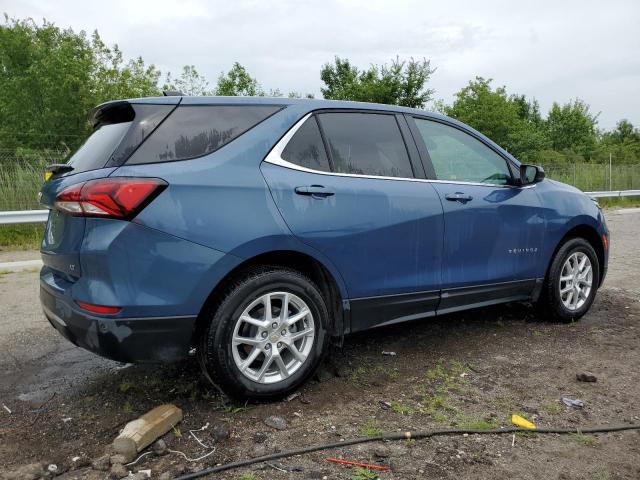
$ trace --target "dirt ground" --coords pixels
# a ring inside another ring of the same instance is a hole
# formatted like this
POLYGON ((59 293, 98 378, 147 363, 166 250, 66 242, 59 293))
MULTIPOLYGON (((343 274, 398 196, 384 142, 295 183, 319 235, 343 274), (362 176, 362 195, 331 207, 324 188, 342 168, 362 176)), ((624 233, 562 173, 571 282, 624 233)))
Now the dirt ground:
MULTIPOLYGON (((600 425, 640 424, 640 248, 640 210, 608 213, 612 249, 609 274, 590 312, 580 322, 565 325, 546 322, 525 305, 502 306, 385 328, 348 337, 343 349, 335 349, 317 378, 307 383, 293 400, 248 406, 227 403, 204 383, 192 362, 164 367, 122 365, 95 357, 63 340, 44 320, 37 301, 37 273, 32 270, 0 274, 0 472, 8 472, 29 463, 57 464, 60 479, 105 479, 109 473, 87 468, 85 459, 99 458, 124 424, 157 405, 170 401, 184 410, 184 420, 163 438, 170 449, 195 459, 209 453, 189 431, 209 427, 193 433, 206 447, 215 446, 214 453, 199 461, 188 461, 178 453, 148 454, 128 470, 151 470, 153 479, 165 472, 169 478, 210 466, 308 445, 388 432, 454 427, 486 429, 510 426, 510 415, 517 412, 542 427, 584 427, 600 425), (274 414, 288 422, 284 431, 268 427, 263 420, 274 414), (584 400, 584 408, 567 407, 560 401, 563 396, 584 400), (597 375, 596 383, 578 382, 575 374, 586 371, 597 375), (382 355, 383 350, 395 352, 395 356, 382 355)), ((381 479, 443 478, 524 479, 640 479, 640 431, 591 435, 475 435, 368 444, 325 451, 213 475, 207 478, 254 480, 279 479, 374 479, 366 472, 324 461, 329 456, 392 467, 390 471, 378 473, 381 479)))

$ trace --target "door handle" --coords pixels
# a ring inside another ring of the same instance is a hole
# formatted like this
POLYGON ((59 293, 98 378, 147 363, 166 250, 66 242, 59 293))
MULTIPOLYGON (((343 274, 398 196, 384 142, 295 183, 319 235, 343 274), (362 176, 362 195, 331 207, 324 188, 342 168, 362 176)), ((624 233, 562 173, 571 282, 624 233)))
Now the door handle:
POLYGON ((312 185, 310 186, 299 186, 294 189, 295 193, 299 195, 312 196, 318 198, 325 198, 334 195, 334 192, 328 191, 324 186, 320 185, 312 185))
POLYGON ((454 193, 450 193, 445 195, 446 200, 453 201, 457 201, 464 204, 472 200, 473 198, 472 196, 461 192, 456 192, 454 193))

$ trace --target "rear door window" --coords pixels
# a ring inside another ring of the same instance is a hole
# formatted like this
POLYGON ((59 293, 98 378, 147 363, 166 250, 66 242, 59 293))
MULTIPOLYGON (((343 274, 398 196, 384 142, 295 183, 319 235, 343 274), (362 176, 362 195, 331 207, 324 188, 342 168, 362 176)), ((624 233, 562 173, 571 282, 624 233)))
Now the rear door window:
POLYGON ((330 171, 330 165, 316 119, 313 115, 299 128, 286 146, 281 155, 283 159, 289 162, 306 168, 323 171, 330 171))
POLYGON ((280 106, 256 105, 227 106, 219 105, 212 106, 191 105, 178 107, 141 146, 129 160, 127 164, 139 164, 183 160, 198 157, 212 152, 229 143, 253 127, 279 110, 280 106))
POLYGON ((358 113, 322 113, 318 115, 319 121, 327 141, 333 166, 335 172, 354 174, 396 177, 413 178, 413 173, 408 153, 395 116, 390 114, 358 113))

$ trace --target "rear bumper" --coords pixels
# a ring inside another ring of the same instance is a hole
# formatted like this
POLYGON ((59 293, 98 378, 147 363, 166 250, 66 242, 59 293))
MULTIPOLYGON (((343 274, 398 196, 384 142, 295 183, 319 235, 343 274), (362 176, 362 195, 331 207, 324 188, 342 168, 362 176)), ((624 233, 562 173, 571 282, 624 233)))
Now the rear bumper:
POLYGON ((171 317, 113 318, 92 316, 83 311, 72 301, 63 294, 57 293, 45 281, 41 279, 40 297, 44 313, 53 327, 73 344, 109 359, 130 363, 155 362, 170 362, 186 358, 191 347, 196 316, 171 317))

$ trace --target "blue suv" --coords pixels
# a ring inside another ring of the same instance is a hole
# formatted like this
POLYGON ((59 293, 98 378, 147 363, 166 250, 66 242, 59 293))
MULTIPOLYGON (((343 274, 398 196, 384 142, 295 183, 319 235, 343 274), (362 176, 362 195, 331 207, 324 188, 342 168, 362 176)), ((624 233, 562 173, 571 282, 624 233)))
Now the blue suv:
POLYGON ((524 301, 539 305, 548 317, 566 322, 580 318, 590 307, 607 269, 609 235, 598 203, 575 188, 545 178, 542 168, 523 164, 480 133, 453 119, 416 109, 384 105, 316 100, 169 96, 110 102, 97 107, 91 117, 95 131, 65 165, 51 165, 40 199, 51 210, 42 243, 41 300, 45 314, 54 328, 76 345, 121 362, 173 361, 195 353, 206 377, 236 396, 263 399, 284 395, 298 387, 319 365, 330 341, 366 329, 505 302, 524 301))

